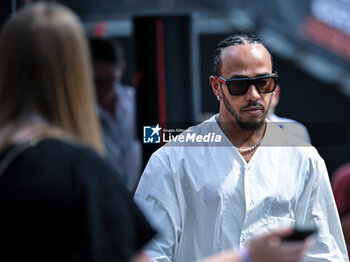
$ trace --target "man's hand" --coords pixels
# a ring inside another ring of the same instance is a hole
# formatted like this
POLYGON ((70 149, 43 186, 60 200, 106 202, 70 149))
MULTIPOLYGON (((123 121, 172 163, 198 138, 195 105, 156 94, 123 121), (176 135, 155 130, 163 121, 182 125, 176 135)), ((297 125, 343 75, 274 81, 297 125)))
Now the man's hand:
POLYGON ((311 238, 307 238, 306 240, 289 242, 285 241, 282 241, 282 238, 290 235, 293 231, 293 229, 280 229, 259 237, 252 240, 248 247, 251 257, 254 262, 295 262, 299 261, 304 257, 306 249, 311 246, 311 238))

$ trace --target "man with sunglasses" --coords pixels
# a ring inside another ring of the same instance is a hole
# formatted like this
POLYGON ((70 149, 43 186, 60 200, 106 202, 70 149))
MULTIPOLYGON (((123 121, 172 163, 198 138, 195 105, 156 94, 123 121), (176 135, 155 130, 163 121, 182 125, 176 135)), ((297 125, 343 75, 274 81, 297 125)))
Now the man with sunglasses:
MULTIPOLYGON (((263 45, 260 39, 252 35, 235 35, 220 42, 214 55, 213 74, 209 77, 212 89, 220 104, 219 113, 203 123, 193 127, 181 135, 185 138, 194 133, 203 136, 213 133, 222 137, 221 141, 216 144, 212 141, 197 144, 190 142, 181 146, 180 140, 170 142, 155 152, 150 159, 144 171, 135 195, 135 199, 161 233, 151 242, 146 251, 153 261, 173 261, 177 262, 194 261, 214 253, 229 249, 242 247, 255 236, 283 227, 317 228, 314 245, 309 252, 305 261, 347 261, 345 245, 336 208, 329 181, 325 163, 314 148, 305 142, 290 135, 271 122, 266 121, 266 117, 279 75, 273 71, 271 55, 263 45)), ((270 245, 291 247, 292 243, 288 243, 277 237, 270 245)), ((281 261, 299 261, 300 257, 294 257, 291 251, 289 255, 281 256, 281 261)), ((247 252, 243 252, 242 261, 252 261, 247 252)))

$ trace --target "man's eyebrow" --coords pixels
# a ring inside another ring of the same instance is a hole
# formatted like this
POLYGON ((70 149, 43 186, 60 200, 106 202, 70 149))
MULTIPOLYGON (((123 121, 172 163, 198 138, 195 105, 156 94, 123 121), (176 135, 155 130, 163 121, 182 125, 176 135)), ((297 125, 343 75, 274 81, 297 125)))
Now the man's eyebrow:
MULTIPOLYGON (((235 75, 231 75, 229 79, 244 78, 249 78, 249 76, 245 75, 233 74, 235 75)), ((261 73, 254 76, 254 77, 258 77, 271 75, 271 73, 269 72, 265 72, 267 73, 261 73)))

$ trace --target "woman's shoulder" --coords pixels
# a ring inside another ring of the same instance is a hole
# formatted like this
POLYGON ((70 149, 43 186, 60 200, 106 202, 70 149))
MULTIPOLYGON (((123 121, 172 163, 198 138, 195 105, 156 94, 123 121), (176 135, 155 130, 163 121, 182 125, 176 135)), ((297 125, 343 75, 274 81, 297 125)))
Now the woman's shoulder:
POLYGON ((76 142, 54 138, 46 138, 34 143, 30 144, 27 148, 21 155, 22 160, 27 160, 34 164, 34 163, 38 162, 41 164, 49 164, 58 165, 56 164, 64 165, 68 165, 78 161, 86 161, 95 163, 96 162, 101 162, 102 158, 91 148, 76 142))
MULTIPOLYGON (((11 165, 21 167, 21 170, 27 170, 31 172, 50 173, 51 176, 57 175, 62 177, 73 176, 84 180, 89 179, 102 173, 107 174, 103 177, 113 176, 114 177, 118 177, 114 170, 96 151, 89 147, 73 141, 54 138, 45 138, 24 148, 13 161, 11 165)), ((14 152, 22 145, 13 145, 0 157, 0 161, 12 152, 14 152)))
POLYGON ((57 138, 52 138, 48 137, 50 138, 46 138, 35 140, 29 140, 28 142, 22 143, 12 144, 7 147, 9 148, 3 151, 10 151, 15 148, 24 147, 23 154, 27 156, 33 155, 38 156, 42 155, 47 156, 52 156, 59 155, 63 157, 70 157, 78 153, 86 151, 93 151, 92 149, 77 142, 69 140, 65 140, 57 138))
POLYGON ((96 175, 109 176, 118 177, 115 173, 115 171, 105 159, 92 148, 77 142, 58 139, 52 138, 41 140, 33 149, 32 154, 40 159, 40 155, 46 159, 51 165, 58 166, 67 166, 73 173, 82 175, 84 179, 96 175))

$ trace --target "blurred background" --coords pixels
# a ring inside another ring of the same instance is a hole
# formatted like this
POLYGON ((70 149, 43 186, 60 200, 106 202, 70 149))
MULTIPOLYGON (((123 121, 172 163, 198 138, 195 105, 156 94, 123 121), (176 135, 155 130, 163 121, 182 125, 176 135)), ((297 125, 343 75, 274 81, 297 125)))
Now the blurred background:
MULTIPOLYGON (((350 161, 349 128, 350 116, 350 0, 248 0, 84 0, 57 0, 77 13, 83 23, 88 36, 116 38, 124 48, 128 67, 122 81, 136 88, 138 113, 138 136, 142 140, 142 126, 160 123, 163 128, 183 128, 203 120, 207 115, 218 112, 218 103, 210 88, 209 79, 211 68, 212 55, 218 42, 230 34, 239 32, 254 33, 261 37, 274 57, 274 68, 280 76, 281 98, 276 111, 277 115, 292 118, 303 123, 309 130, 312 143, 325 160, 330 176, 339 165, 350 161)), ((22 6, 35 1, 25 0, 2 0, 0 11, 0 24, 10 15, 22 6)), ((144 144, 144 164, 158 145, 144 144)))

